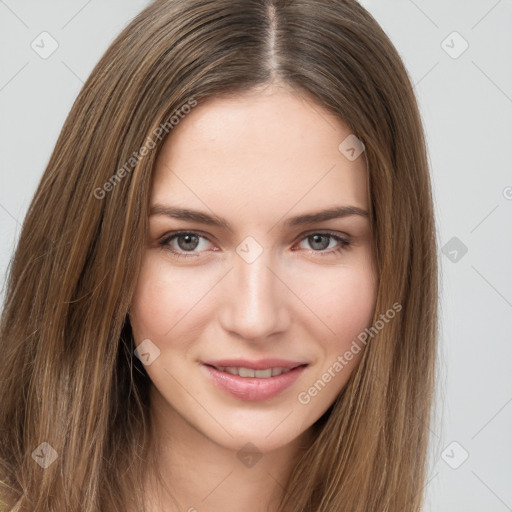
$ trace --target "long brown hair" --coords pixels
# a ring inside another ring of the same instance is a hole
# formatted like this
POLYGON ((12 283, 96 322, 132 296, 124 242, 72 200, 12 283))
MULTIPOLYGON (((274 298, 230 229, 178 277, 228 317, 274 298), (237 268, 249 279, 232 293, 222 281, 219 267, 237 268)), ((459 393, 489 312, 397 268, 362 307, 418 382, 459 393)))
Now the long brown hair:
POLYGON ((371 511, 420 511, 425 483, 428 434, 434 390, 437 331, 437 249, 432 197, 424 133, 411 82, 396 49, 371 15, 354 0, 157 0, 144 9, 118 36, 95 67, 73 105, 27 213, 9 272, 0 328, 0 502, 13 511, 35 510, 76 512, 143 510, 141 482, 153 460, 148 450, 152 429, 149 413, 149 378, 133 352, 134 344, 127 315, 145 248, 149 196, 155 160, 172 124, 191 106, 213 96, 240 93, 275 80, 311 97, 342 119, 363 142, 368 169, 372 229, 379 280, 374 322, 396 302, 402 309, 370 342, 346 386, 316 426, 317 436, 291 474, 280 509, 294 512, 371 511))

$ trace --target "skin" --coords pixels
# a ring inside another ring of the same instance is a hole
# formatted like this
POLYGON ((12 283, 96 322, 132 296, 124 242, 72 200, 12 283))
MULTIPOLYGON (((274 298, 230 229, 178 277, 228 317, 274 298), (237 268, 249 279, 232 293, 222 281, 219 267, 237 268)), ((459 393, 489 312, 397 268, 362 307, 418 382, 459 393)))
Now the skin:
MULTIPOLYGON (((158 451, 159 468, 179 505, 178 511, 229 512, 275 510, 287 477, 299 457, 312 440, 311 427, 333 403, 363 354, 363 349, 307 404, 300 403, 297 396, 311 387, 372 321, 377 286, 369 218, 355 215, 290 228, 283 225, 287 218, 333 206, 351 205, 369 211, 365 154, 350 162, 337 147, 351 132, 348 126, 310 98, 275 85, 233 97, 215 98, 197 106, 172 130, 159 155, 153 179, 150 204, 180 206, 223 217, 230 223, 231 230, 161 215, 151 215, 147 247, 129 315, 136 345, 149 338, 161 353, 146 369, 151 381, 151 412, 160 444, 158 451), (199 361, 237 357, 255 360, 273 356, 309 364, 293 385, 274 398, 257 402, 234 398, 213 384, 199 361), (235 249, 250 235, 264 250, 251 264, 238 255, 235 249), (236 454, 250 441, 262 456, 254 465, 243 464, 236 454), (174 238, 165 248, 158 244, 171 232, 181 230, 200 231, 200 239, 174 238), (334 252, 341 244, 329 236, 312 239, 310 235, 327 230, 351 240, 351 245, 338 253, 334 252), (175 257, 170 250, 199 257, 175 257)), ((162 510, 157 504, 153 480, 147 482, 151 511, 162 510)), ((169 496, 163 493, 161 506, 173 511, 169 496)))

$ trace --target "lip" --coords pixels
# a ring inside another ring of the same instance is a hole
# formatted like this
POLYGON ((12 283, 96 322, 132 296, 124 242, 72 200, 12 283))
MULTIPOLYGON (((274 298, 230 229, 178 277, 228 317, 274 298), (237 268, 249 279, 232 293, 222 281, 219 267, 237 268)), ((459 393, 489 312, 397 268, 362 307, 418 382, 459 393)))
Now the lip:
POLYGON ((218 367, 240 367, 257 370, 261 370, 269 368, 275 368, 279 367, 291 369, 308 363, 297 361, 292 361, 275 358, 267 358, 255 361, 251 361, 246 359, 226 359, 220 360, 202 361, 203 364, 218 367))
POLYGON ((284 367, 282 359, 278 365, 274 363, 281 360, 265 360, 265 364, 258 367, 254 367, 255 362, 250 363, 254 366, 245 366, 248 362, 241 364, 240 360, 236 360, 236 364, 232 364, 234 360, 216 361, 216 363, 227 362, 231 364, 217 364, 211 367, 209 363, 202 363, 201 367, 204 368, 207 374, 219 388, 236 398, 249 401, 261 401, 269 399, 276 396, 292 385, 300 376, 307 366, 306 364, 286 362, 289 365, 284 367), (271 367, 281 367, 294 368, 289 371, 280 375, 268 378, 242 377, 217 370, 214 366, 228 366, 243 367, 257 369, 263 369, 271 367), (268 361, 272 361, 272 364, 268 365, 268 361))

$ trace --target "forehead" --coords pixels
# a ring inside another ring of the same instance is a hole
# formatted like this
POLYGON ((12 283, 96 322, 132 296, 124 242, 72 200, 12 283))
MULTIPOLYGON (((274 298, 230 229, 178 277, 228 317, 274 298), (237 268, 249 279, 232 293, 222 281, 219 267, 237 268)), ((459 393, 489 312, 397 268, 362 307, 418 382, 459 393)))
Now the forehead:
POLYGON ((306 96, 278 88, 268 88, 263 91, 246 93, 237 96, 212 98, 192 109, 169 134, 158 157, 153 182, 152 203, 190 205, 227 212, 234 209, 240 212, 244 209, 261 216, 266 209, 273 212, 273 217, 280 211, 285 212, 297 204, 297 210, 309 210, 320 206, 347 205, 368 209, 366 165, 364 154, 352 161, 339 150, 339 146, 351 133, 349 127, 340 119, 306 96))

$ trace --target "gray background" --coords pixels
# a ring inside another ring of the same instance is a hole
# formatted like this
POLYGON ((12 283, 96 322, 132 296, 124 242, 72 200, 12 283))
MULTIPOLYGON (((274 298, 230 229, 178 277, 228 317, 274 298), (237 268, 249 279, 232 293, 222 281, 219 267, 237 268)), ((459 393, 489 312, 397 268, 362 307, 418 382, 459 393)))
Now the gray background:
MULTIPOLYGON (((362 0, 362 4, 373 14, 396 46, 409 71, 419 102, 427 134, 438 228, 439 256, 441 265, 440 340, 441 377, 439 381, 437 415, 431 427, 432 439, 426 510, 446 512, 512 512, 512 380, 510 376, 512 329, 512 174, 510 148, 512 140, 512 0, 447 1, 439 0, 362 0)), ((0 273, 3 294, 5 274, 28 205, 46 165, 62 125, 86 77, 118 32, 148 3, 144 0, 0 0, 0 228, 1 232, 0 273), (33 41, 48 50, 52 43, 48 36, 38 36, 46 30, 59 45, 55 52, 44 60, 31 46, 33 41)))

